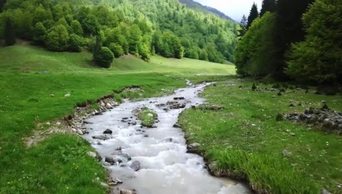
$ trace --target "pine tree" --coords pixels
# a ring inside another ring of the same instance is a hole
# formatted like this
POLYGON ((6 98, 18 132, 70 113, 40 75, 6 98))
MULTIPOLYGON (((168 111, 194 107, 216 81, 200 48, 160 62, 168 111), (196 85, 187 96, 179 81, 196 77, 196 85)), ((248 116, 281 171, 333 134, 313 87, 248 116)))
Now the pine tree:
POLYGON ((276 29, 274 39, 277 50, 276 52, 276 56, 275 58, 279 59, 273 64, 276 68, 275 69, 274 76, 281 79, 286 78, 284 71, 286 68, 285 56, 287 52, 290 48, 291 44, 296 42, 303 41, 305 36, 304 27, 302 20, 303 13, 307 10, 308 6, 314 0, 278 0, 277 3, 276 13, 277 13, 276 25, 276 29))
POLYGON ((254 3, 252 6, 249 17, 248 16, 247 29, 251 26, 251 25, 253 21, 257 18, 258 18, 259 15, 257 5, 254 3))
POLYGON ((247 29, 247 19, 245 15, 244 14, 241 20, 240 25, 239 36, 241 37, 246 33, 247 29))
POLYGON ((276 1, 274 0, 263 0, 262 7, 260 12, 260 16, 263 16, 267 11, 272 12, 274 12, 276 8, 276 1))
POLYGON ((4 35, 5 45, 8 46, 15 44, 16 40, 15 29, 13 20, 10 18, 6 18, 5 20, 4 35))

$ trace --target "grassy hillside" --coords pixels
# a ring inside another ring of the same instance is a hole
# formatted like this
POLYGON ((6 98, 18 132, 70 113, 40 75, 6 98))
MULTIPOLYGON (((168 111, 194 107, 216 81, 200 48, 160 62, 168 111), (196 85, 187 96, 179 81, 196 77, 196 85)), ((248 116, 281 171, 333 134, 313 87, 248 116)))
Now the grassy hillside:
MULTIPOLYGON (((104 193, 105 189, 99 185, 101 181, 105 182, 106 174, 100 165, 85 153, 91 148, 80 137, 67 135, 53 135, 47 140, 32 148, 25 148, 22 138, 31 134, 36 124, 59 118, 72 112, 76 103, 95 99, 110 93, 114 90, 133 85, 138 85, 144 88, 143 97, 162 94, 161 89, 169 90, 185 85, 185 78, 192 77, 196 74, 235 74, 234 66, 217 64, 187 59, 178 60, 153 57, 149 64, 130 55, 116 60, 111 69, 100 69, 91 65, 91 55, 85 52, 79 53, 59 53, 49 52, 39 48, 25 45, 17 45, 12 47, 0 48, 0 88, 2 95, 0 95, 0 157, 0 193, 104 193), (65 97, 66 93, 70 93, 70 97, 65 97)), ((197 75, 195 79, 201 79, 197 75)))

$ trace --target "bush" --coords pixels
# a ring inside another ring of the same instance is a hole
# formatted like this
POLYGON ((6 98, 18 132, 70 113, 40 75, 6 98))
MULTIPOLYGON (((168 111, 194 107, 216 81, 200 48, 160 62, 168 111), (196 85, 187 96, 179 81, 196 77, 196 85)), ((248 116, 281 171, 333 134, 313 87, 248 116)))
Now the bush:
POLYGON ((83 40, 82 42, 82 37, 79 36, 75 34, 71 34, 70 36, 69 43, 69 49, 67 50, 74 52, 80 52, 81 50, 82 44, 83 40))
POLYGON ((109 48, 113 53, 115 58, 119 58, 119 57, 124 55, 125 54, 123 49, 121 45, 115 43, 111 43, 109 46, 109 48))
POLYGON ((54 51, 65 51, 68 47, 69 38, 69 34, 66 27, 63 25, 59 24, 59 25, 52 27, 52 28, 48 34, 47 33, 46 44, 48 49, 54 51))
POLYGON ((108 68, 110 67, 112 62, 113 62, 114 56, 114 55, 110 49, 106 47, 101 47, 98 51, 94 53, 94 61, 96 65, 101 67, 108 68))
POLYGON ((44 25, 42 24, 44 23, 39 22, 37 23, 36 23, 34 27, 32 33, 33 31, 33 40, 36 44, 41 45, 43 45, 46 37, 47 31, 44 25))

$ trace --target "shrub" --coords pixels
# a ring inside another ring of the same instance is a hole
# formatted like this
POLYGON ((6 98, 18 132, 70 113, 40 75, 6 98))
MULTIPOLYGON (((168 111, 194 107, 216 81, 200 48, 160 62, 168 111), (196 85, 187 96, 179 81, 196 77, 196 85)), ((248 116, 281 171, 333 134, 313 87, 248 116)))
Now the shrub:
POLYGON ((64 51, 67 49, 69 40, 69 34, 66 27, 63 25, 59 24, 59 25, 52 27, 52 28, 48 34, 47 33, 46 44, 48 49, 54 51, 64 51))
POLYGON ((109 46, 109 48, 113 53, 115 58, 119 58, 121 56, 125 54, 123 49, 121 45, 115 43, 111 43, 109 46))
POLYGON ((114 55, 110 49, 106 47, 101 47, 98 51, 94 53, 94 60, 95 64, 101 67, 108 68, 110 67, 112 62, 113 62, 114 56, 114 55))
POLYGON ((67 50, 75 52, 79 52, 81 51, 82 43, 82 37, 79 36, 75 34, 71 34, 70 36, 69 43, 69 49, 67 50))

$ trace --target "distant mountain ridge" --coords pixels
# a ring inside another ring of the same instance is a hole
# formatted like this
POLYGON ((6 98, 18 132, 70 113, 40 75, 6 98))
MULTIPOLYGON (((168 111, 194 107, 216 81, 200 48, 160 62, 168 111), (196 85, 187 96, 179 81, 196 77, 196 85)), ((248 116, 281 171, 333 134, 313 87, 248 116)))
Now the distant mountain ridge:
POLYGON ((224 19, 230 20, 235 22, 236 21, 222 12, 212 7, 207 6, 203 5, 200 3, 193 0, 179 0, 179 2, 186 5, 191 8, 200 9, 200 10, 212 13, 224 19))

